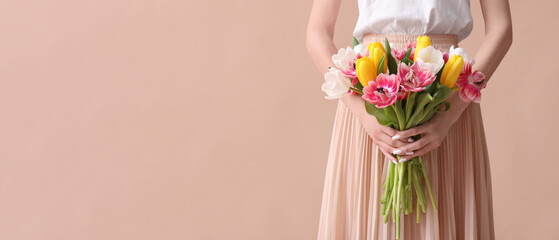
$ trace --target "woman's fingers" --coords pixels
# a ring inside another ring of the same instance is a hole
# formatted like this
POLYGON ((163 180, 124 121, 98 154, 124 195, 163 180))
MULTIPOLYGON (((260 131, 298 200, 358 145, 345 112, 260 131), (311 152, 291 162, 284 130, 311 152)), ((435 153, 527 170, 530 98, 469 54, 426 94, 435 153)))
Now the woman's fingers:
POLYGON ((410 160, 416 157, 419 157, 424 155, 435 148, 435 145, 433 144, 428 144, 422 148, 415 151, 414 154, 413 154, 409 156, 405 156, 406 160, 404 161, 401 160, 400 162, 404 162, 408 160, 410 160))
POLYGON ((383 142, 377 142, 375 143, 384 154, 388 158, 392 161, 397 164, 398 162, 398 160, 390 153, 393 153, 395 149, 383 142))
POLYGON ((394 153, 396 149, 389 145, 384 142, 380 141, 376 141, 375 143, 378 147, 382 149, 388 153, 394 153))
POLYGON ((423 125, 411 128, 410 129, 399 132, 396 132, 394 136, 399 139, 403 139, 407 140, 414 136, 427 132, 429 128, 429 126, 430 125, 426 124, 424 125, 423 125))
POLYGON ((397 148, 403 147, 408 144, 409 144, 406 140, 406 142, 399 140, 393 140, 392 137, 384 133, 382 133, 377 136, 377 141, 383 142, 390 146, 390 147, 394 148, 394 149, 390 151, 394 151, 397 148))
POLYGON ((393 142, 395 143, 391 145, 397 147, 401 146, 401 144, 398 144, 394 141, 398 141, 404 144, 406 144, 414 141, 412 140, 414 139, 410 140, 406 138, 402 138, 399 134, 398 135, 399 131, 390 127, 384 126, 379 124, 379 129, 380 127, 381 132, 385 133, 390 139, 390 141, 384 141, 388 143, 393 142))
MULTIPOLYGON (((395 129, 387 126, 381 125, 379 124, 381 131, 392 137, 398 134, 398 130, 395 129)), ((395 140, 397 140, 396 138, 395 140)))
POLYGON ((385 133, 387 135, 393 140, 396 141, 398 140, 402 142, 403 143, 409 143, 414 141, 412 140, 408 140, 410 139, 402 137, 399 133, 399 131, 393 128, 381 125, 380 126, 381 131, 385 133))
POLYGON ((383 152, 383 153, 386 157, 387 158, 391 161, 396 164, 398 163, 396 158, 390 154, 385 150, 381 147, 378 148, 383 152))
POLYGON ((376 122, 374 124, 376 128, 371 136, 375 143, 387 158, 397 164, 398 160, 391 154, 402 156, 401 157, 399 162, 404 162, 414 158, 414 157, 421 156, 431 150, 431 141, 429 141, 432 137, 423 136, 420 140, 414 141, 411 137, 430 132, 430 124, 426 124, 403 131, 399 131, 390 127, 381 125, 376 122))
MULTIPOLYGON (((417 155, 418 153, 417 151, 429 144, 431 142, 427 139, 429 138, 424 137, 412 143, 410 143, 405 146, 398 148, 399 149, 402 156, 407 155, 411 156, 413 155, 417 155)), ((406 156, 405 156, 407 159, 411 159, 406 156)))

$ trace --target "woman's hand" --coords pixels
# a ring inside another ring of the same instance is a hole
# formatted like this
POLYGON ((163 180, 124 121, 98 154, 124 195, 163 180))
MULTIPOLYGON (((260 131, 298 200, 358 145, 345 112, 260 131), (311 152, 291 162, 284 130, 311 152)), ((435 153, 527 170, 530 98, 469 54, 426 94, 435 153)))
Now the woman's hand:
POLYGON ((399 162, 404 162, 419 156, 422 156, 430 151, 439 147, 447 135, 450 128, 454 122, 445 118, 445 115, 435 114, 432 118, 420 126, 414 127, 397 134, 402 138, 409 138, 417 135, 421 135, 420 139, 403 147, 399 148, 403 154, 398 154, 402 156, 399 162))
POLYGON ((377 118, 366 112, 364 101, 361 96, 347 94, 341 97, 341 101, 347 106, 361 124, 373 141, 388 159, 397 164, 397 159, 390 153, 397 154, 402 152, 397 150, 403 147, 413 141, 411 138, 396 137, 399 131, 390 127, 384 126, 378 123, 377 118))
POLYGON ((364 115, 360 121, 366 131, 373 140, 374 142, 384 154, 388 159, 397 164, 397 159, 390 153, 400 153, 396 150, 404 146, 410 143, 407 140, 412 138, 403 138, 393 137, 399 133, 396 129, 379 124, 375 117, 367 114, 368 115, 364 115))
MULTIPOLYGON (((465 109, 469 106, 470 102, 466 103, 461 100, 457 91, 453 91, 447 99, 451 107, 446 111, 437 113, 429 120, 420 126, 415 127, 396 133, 401 139, 411 138, 412 136, 421 135, 420 139, 403 147, 399 148, 400 152, 399 155, 403 157, 400 160, 401 163, 419 156, 422 156, 430 151, 439 147, 447 135, 450 128, 460 117, 465 109)), ((444 104, 440 106, 443 108, 444 104)))

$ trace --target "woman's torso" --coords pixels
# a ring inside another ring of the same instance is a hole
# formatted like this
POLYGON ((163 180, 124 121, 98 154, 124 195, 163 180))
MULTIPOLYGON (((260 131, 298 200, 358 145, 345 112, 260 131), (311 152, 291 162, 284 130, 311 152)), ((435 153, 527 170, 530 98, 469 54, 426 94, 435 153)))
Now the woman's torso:
POLYGON ((470 11, 470 4, 469 0, 358 0, 359 10, 359 17, 354 30, 354 37, 361 42, 365 33, 406 34, 454 34, 458 36, 459 41, 463 40, 470 34, 473 27, 473 20, 470 11))

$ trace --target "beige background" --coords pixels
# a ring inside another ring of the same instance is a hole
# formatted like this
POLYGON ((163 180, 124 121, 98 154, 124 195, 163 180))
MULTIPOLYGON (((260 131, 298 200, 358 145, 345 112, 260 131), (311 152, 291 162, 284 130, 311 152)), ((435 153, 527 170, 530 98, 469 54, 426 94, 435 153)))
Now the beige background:
MULTIPOLYGON (((0 239, 39 239, 50 240, 73 239, 282 239, 315 239, 317 229, 326 162, 336 102, 324 100, 320 87, 322 80, 306 52, 304 40, 311 1, 288 0, 280 1, 247 0, 229 1, 66 0, 44 1, 0 1, 0 239)), ((513 47, 485 91, 482 105, 492 167, 496 234, 499 239, 555 239, 559 232, 556 221, 559 207, 557 136, 559 132, 556 83, 559 29, 553 25, 557 20, 558 1, 511 1, 514 23, 513 47)), ((357 16, 356 1, 344 0, 335 37, 338 48, 348 45, 357 16)), ((473 55, 483 37, 483 27, 479 4, 476 0, 471 3, 476 25, 473 34, 462 44, 473 55)))

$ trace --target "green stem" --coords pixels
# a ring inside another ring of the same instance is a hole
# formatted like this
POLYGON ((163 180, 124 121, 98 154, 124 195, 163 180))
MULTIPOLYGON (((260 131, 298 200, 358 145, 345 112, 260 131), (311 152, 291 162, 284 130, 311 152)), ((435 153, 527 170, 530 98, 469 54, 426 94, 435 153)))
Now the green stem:
POLYGON ((421 190, 421 183, 419 179, 418 178, 418 172, 417 158, 415 158, 411 160, 413 163, 412 169, 411 172, 413 187, 415 191, 416 195, 417 199, 418 197, 418 202, 422 203, 421 195, 422 191, 421 190))
POLYGON ((412 181, 413 181, 411 173, 412 171, 412 163, 410 162, 408 162, 408 168, 407 173, 409 177, 408 184, 409 185, 405 188, 408 192, 409 199, 408 201, 408 205, 409 213, 412 213, 414 209, 413 202, 413 189, 412 181))
MULTIPOLYGON (((399 180, 399 176, 398 172, 400 168, 400 166, 399 165, 395 165, 394 174, 394 179, 392 189, 392 197, 391 195, 392 203, 392 208, 391 206, 392 212, 392 218, 393 222, 396 222, 396 217, 395 213, 397 196, 398 196, 397 188, 399 180)), ((396 158, 399 160, 399 157, 396 158)))
POLYGON ((403 165, 398 169, 399 171, 399 176, 400 180, 398 184, 398 188, 397 192, 398 192, 396 203, 396 214, 395 219, 396 217, 396 239, 399 239, 400 237, 400 198, 402 194, 401 195, 403 181, 402 180, 405 167, 403 164, 399 164, 399 165, 403 165))
POLYGON ((390 106, 394 109, 398 121, 399 129, 397 129, 401 131, 404 130, 406 124, 405 121, 405 116, 401 107, 401 103, 400 101, 396 101, 396 103, 390 106))
POLYGON ((413 193, 411 189, 412 188, 411 181, 412 180, 411 177, 412 177, 411 172, 411 161, 407 163, 408 165, 408 173, 407 171, 408 177, 408 185, 406 189, 408 189, 409 200, 408 205, 409 203, 408 208, 411 213, 412 210, 413 201, 413 197, 412 193, 413 193))
POLYGON ((356 88, 352 87, 350 87, 350 91, 351 90, 358 93, 362 95, 364 95, 364 93, 360 90, 356 88))
POLYGON ((390 215, 388 214, 392 207, 392 201, 393 195, 390 195, 388 199, 388 203, 385 205, 387 206, 382 213, 385 217, 385 221, 384 222, 386 223, 388 218, 386 217, 390 215))
POLYGON ((389 165, 388 175, 384 184, 385 190, 385 191, 381 199, 382 204, 383 203, 386 203, 386 199, 388 198, 389 189, 391 189, 391 186, 388 184, 391 182, 395 163, 390 162, 389 165))
POLYGON ((406 102, 405 111, 405 115, 406 123, 408 122, 411 115, 412 109, 413 111, 413 106, 415 101, 414 101, 417 94, 415 93, 411 93, 411 91, 408 91, 408 94, 406 102))
POLYGON ((394 167, 392 162, 390 162, 388 174, 384 185, 385 189, 385 192, 381 199, 381 202, 382 206, 381 211, 383 215, 387 213, 386 209, 390 209, 390 207, 392 204, 392 193, 393 183, 392 185, 393 177, 394 167))
POLYGON ((419 225, 420 221, 420 215, 421 217, 420 207, 420 203, 418 198, 416 202, 417 202, 416 206, 417 204, 416 211, 416 223, 418 223, 419 225))
POLYGON ((426 211, 425 207, 426 201, 421 180, 420 165, 416 165, 414 168, 413 172, 414 178, 414 185, 416 192, 417 197, 421 207, 424 213, 426 211))
POLYGON ((389 214, 385 214, 384 216, 383 214, 383 222, 385 223, 389 222, 388 221, 389 214))
POLYGON ((426 172, 424 164, 420 156, 421 170, 422 168, 423 175, 425 179, 428 191, 433 207, 435 211, 438 211, 437 205, 435 201, 434 196, 432 192, 431 186, 427 172, 426 172))

